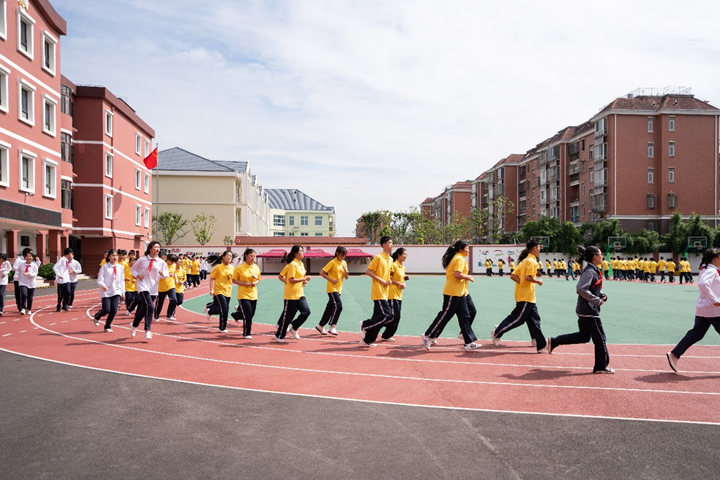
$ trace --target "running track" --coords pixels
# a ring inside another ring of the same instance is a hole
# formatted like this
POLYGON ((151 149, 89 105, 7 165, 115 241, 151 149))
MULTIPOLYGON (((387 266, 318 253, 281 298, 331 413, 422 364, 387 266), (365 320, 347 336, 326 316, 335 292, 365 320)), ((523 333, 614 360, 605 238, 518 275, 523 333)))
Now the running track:
MULTIPOLYGON (((0 318, 0 350, 41 359, 105 371, 221 387, 299 395, 407 405, 522 413, 720 424, 720 393, 717 388, 720 377, 720 346, 696 346, 681 360, 681 374, 670 372, 664 355, 670 346, 644 345, 613 345, 609 347, 615 375, 592 375, 592 344, 560 348, 551 355, 537 355, 527 342, 504 342, 496 348, 486 339, 480 351, 465 353, 459 340, 443 339, 429 352, 421 348, 419 337, 400 337, 397 343, 380 345, 376 348, 360 348, 358 332, 341 333, 338 337, 318 335, 312 317, 300 332, 302 339, 279 344, 272 340, 273 329, 266 325, 254 325, 253 339, 242 339, 240 325, 230 320, 230 334, 218 333, 216 316, 210 323, 202 315, 179 308, 176 322, 161 321, 153 324, 153 340, 145 341, 141 326, 135 339, 129 336, 130 316, 117 315, 110 334, 93 325, 91 316, 98 308, 97 290, 77 292, 74 311, 55 313, 55 295, 36 297, 32 317, 15 314, 14 300, 8 295, 5 316, 0 318)), ((349 330, 357 320, 341 317, 340 327, 349 330)), ((207 291, 185 292, 188 299, 207 291)), ((477 330, 489 330, 485 324, 477 330)))

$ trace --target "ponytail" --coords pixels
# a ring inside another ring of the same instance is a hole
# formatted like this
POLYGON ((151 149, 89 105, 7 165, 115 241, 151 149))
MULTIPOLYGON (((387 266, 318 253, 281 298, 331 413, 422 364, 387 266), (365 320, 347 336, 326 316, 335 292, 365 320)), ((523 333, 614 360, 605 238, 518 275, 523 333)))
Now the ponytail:
POLYGON ((283 258, 283 262, 287 263, 291 263, 294 259, 296 255, 300 250, 302 248, 304 248, 300 245, 293 245, 289 253, 284 255, 283 258))
POLYGON ((518 257, 517 263, 519 264, 521 262, 529 255, 530 251, 534 249, 535 247, 539 245, 538 241, 534 239, 530 239, 526 244, 526 248, 522 250, 518 257))
POLYGON ((716 248, 709 248, 704 251, 700 266, 700 270, 704 269, 716 258, 720 256, 720 249, 716 248))
POLYGON ((448 248, 442 257, 442 264, 443 268, 447 268, 451 261, 454 256, 461 250, 465 249, 468 244, 462 240, 458 240, 452 245, 448 247, 448 248))
POLYGON ((396 249, 391 256, 393 260, 393 261, 397 261, 400 255, 402 255, 406 250, 405 248, 401 247, 397 249, 396 249))
POLYGON ((585 247, 581 245, 577 245, 577 250, 578 256, 576 260, 582 268, 583 262, 592 263, 593 257, 601 252, 598 247, 594 246, 585 247))

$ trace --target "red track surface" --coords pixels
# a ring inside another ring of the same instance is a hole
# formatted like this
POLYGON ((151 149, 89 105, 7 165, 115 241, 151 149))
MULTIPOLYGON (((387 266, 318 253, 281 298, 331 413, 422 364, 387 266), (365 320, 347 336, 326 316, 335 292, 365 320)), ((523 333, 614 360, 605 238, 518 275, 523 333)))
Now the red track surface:
MULTIPOLYGON (((103 333, 102 325, 95 328, 88 310, 97 311, 97 290, 77 293, 74 311, 55 313, 55 296, 37 297, 32 317, 15 314, 14 301, 8 295, 5 316, 0 318, 0 350, 80 366, 149 377, 252 390, 400 404, 512 412, 716 423, 720 425, 720 346, 694 346, 680 361, 681 374, 670 372, 665 357, 668 346, 638 345, 610 345, 611 366, 617 370, 615 375, 592 375, 592 344, 560 348, 551 355, 538 355, 528 343, 506 342, 495 348, 488 340, 479 352, 465 352, 458 340, 443 339, 429 352, 421 347, 419 337, 399 337, 398 342, 365 349, 358 345, 359 333, 341 333, 338 337, 318 335, 312 318, 300 332, 304 339, 278 344, 272 340, 273 329, 266 325, 254 325, 253 340, 242 339, 240 326, 231 320, 229 334, 218 333, 216 319, 208 323, 203 315, 179 309, 177 322, 161 321, 153 324, 153 340, 145 341, 140 327, 136 339, 129 336, 130 317, 118 314, 113 325, 114 333, 103 333)), ((355 322, 341 319, 341 327, 355 322)), ((185 297, 193 297, 199 292, 187 292, 185 297)))

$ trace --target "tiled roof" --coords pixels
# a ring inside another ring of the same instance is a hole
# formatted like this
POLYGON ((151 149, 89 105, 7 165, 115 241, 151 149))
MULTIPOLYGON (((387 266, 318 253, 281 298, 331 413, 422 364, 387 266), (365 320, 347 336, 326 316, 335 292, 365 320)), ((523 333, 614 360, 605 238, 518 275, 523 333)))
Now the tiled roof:
POLYGON ((328 211, 334 212, 334 207, 325 206, 297 189, 266 189, 270 208, 288 210, 305 210, 328 211))
POLYGON ((431 197, 427 197, 421 204, 422 205, 428 205, 433 203, 434 201, 435 200, 431 197))
POLYGON ((669 110, 710 111, 718 111, 719 109, 711 105, 707 102, 700 100, 691 95, 673 95, 669 94, 661 96, 636 96, 632 98, 621 97, 616 99, 601 110, 600 113, 616 110, 631 110, 650 111, 669 110))
POLYGON ((159 170, 172 171, 191 171, 214 172, 234 172, 243 173, 247 171, 248 167, 248 162, 236 161, 214 160, 210 160, 177 147, 158 152, 158 166, 159 170))

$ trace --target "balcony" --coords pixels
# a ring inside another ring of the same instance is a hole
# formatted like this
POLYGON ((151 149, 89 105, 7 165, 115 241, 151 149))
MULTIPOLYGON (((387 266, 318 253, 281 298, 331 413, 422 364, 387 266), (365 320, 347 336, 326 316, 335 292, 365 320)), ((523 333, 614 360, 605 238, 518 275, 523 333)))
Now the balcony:
POLYGON ((575 206, 579 205, 579 197, 572 197, 570 201, 570 206, 575 206))
POLYGON ((575 175, 580 173, 580 164, 577 160, 576 162, 572 162, 568 167, 568 174, 571 176, 575 175))
POLYGON ((607 212, 608 208, 607 201, 607 194, 601 194, 597 195, 593 195, 591 198, 592 210, 595 213, 602 213, 607 212))
POLYGON ((575 174, 577 175, 571 175, 570 177, 570 181, 569 185, 571 186, 575 186, 579 185, 579 174, 575 174))

